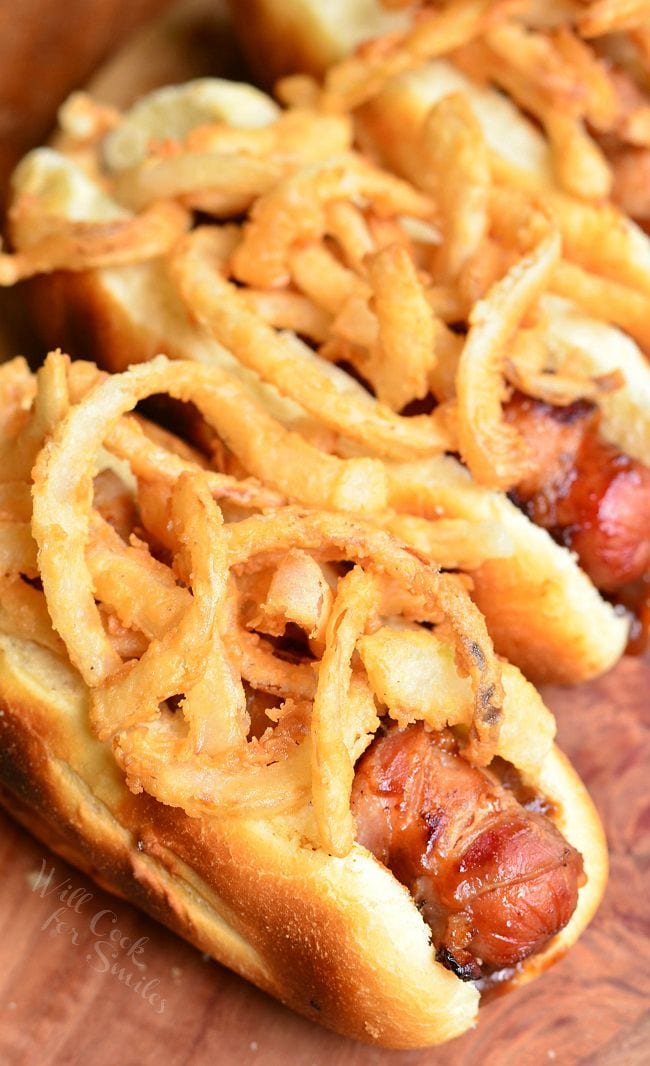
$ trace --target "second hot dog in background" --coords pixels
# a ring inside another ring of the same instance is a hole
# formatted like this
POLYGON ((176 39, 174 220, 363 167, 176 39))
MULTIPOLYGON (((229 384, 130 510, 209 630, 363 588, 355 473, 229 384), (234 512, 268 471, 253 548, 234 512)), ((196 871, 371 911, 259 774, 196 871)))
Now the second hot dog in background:
MULTIPOLYGON (((115 258, 79 261, 76 272, 51 273, 34 281, 34 309, 49 342, 94 355, 112 370, 162 351, 236 369, 256 395, 269 383, 262 400, 288 430, 295 426, 326 463, 358 461, 362 453, 385 485, 374 499, 350 498, 343 508, 384 511, 384 521, 424 552, 442 530, 439 518, 499 530, 500 542, 484 538, 473 570, 474 596, 488 618, 497 647, 536 680, 575 681, 595 676, 617 661, 629 636, 629 616, 609 600, 635 601, 634 587, 647 568, 647 479, 649 370, 636 341, 552 291, 556 274, 573 268, 555 245, 537 269, 548 276, 538 283, 536 321, 516 315, 500 344, 477 323, 463 340, 485 297, 488 317, 502 312, 488 297, 490 282, 524 258, 522 225, 547 227, 545 209, 513 198, 514 215, 484 163, 479 176, 466 176, 471 190, 479 179, 483 221, 472 238, 476 248, 462 275, 451 275, 437 252, 444 211, 450 244, 458 243, 461 205, 436 201, 436 190, 404 185, 390 208, 373 199, 364 207, 364 181, 396 182, 390 172, 381 171, 350 151, 357 114, 323 114, 302 106, 282 115, 270 98, 248 87, 212 80, 154 93, 125 116, 105 114, 79 98, 64 110, 59 149, 33 152, 15 173, 12 230, 14 242, 27 255, 41 224, 64 230, 74 218, 90 226, 102 220, 135 220, 134 197, 146 213, 161 195, 168 196, 168 210, 194 204, 213 217, 175 271, 171 250, 184 223, 180 214, 149 248, 126 242, 115 258), (579 402, 590 415, 590 438, 611 458, 614 485, 601 478, 596 505, 555 515, 549 499, 575 481, 580 446, 555 469, 552 455, 541 456, 515 398, 501 411, 498 391, 513 384, 527 389, 549 440, 579 402), (266 275, 262 267, 278 234, 262 221, 300 188, 301 173, 309 174, 302 197, 323 215, 314 233, 296 217, 286 249, 289 276, 266 275), (370 302, 392 287, 404 309, 401 323, 378 320, 370 302), (224 279, 221 300, 211 302, 190 279, 208 269, 224 279), (400 374, 399 331, 410 332, 411 314, 418 315, 408 374, 400 374), (234 340, 235 327, 257 321, 255 345, 234 340), (237 230, 222 223, 245 206, 251 219, 237 230), (512 455, 499 474, 491 457, 503 448, 512 455), (420 230, 398 216, 406 209, 421 217, 420 230), (202 125, 223 122, 220 134, 202 133, 202 125), (474 477, 450 453, 461 451, 474 477), (354 377, 380 391, 376 400, 354 377), (220 192, 203 192, 216 180, 220 192), (215 313, 227 294, 226 312, 215 313)), ((481 155, 481 133, 463 110, 455 136, 467 137, 481 155)), ((412 130, 413 151, 420 134, 412 130)))

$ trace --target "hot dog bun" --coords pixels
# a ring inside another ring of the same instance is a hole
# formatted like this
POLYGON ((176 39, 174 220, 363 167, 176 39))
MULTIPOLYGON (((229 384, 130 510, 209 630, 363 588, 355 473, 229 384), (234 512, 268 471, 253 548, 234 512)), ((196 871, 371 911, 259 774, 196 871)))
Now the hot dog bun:
MULTIPOLYGON (((60 657, 29 641, 0 633, 0 803, 29 830, 108 889, 133 902, 201 949, 304 1015, 351 1037, 389 1047, 414 1047, 441 1042, 461 1033, 475 1022, 479 993, 435 962, 427 928, 409 894, 382 865, 358 844, 344 860, 302 846, 290 818, 251 821, 192 817, 143 795, 130 794, 108 748, 93 737, 88 724, 88 693, 75 671, 60 657)), ((526 739, 537 770, 525 776, 554 804, 556 825, 582 854, 588 879, 570 922, 542 953, 525 962, 511 984, 524 984, 564 954, 595 914, 608 873, 604 834, 592 802, 568 761, 550 741, 553 725, 538 695, 513 667, 506 671, 506 720, 526 739), (542 760, 534 749, 540 736, 549 738, 542 760)))
POLYGON ((250 68, 263 85, 271 88, 276 79, 288 73, 299 71, 320 74, 332 63, 351 51, 364 40, 407 25, 408 17, 403 11, 389 11, 374 0, 357 0, 353 4, 340 0, 326 5, 315 0, 294 0, 286 4, 280 0, 238 0, 229 4, 234 25, 250 68))

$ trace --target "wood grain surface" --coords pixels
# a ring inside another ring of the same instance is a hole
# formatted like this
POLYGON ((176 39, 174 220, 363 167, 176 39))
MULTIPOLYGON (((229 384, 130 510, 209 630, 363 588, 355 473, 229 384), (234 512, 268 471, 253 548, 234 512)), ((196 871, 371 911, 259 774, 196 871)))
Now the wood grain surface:
POLYGON ((35 842, 2 815, 0 821, 0 1058, 2 1066, 222 1066, 235 1062, 240 1066, 465 1066, 470 1063, 485 1066, 642 1066, 650 1061, 650 936, 648 864, 650 857, 650 660, 625 659, 606 678, 574 690, 550 689, 544 694, 558 717, 560 741, 587 783, 605 823, 611 851, 611 875, 607 893, 593 924, 564 960, 532 985, 485 1006, 477 1029, 440 1049, 398 1053, 368 1048, 325 1031, 295 1015, 200 954, 125 903, 108 896, 35 842), (59 900, 55 886, 76 891, 77 912, 59 900), (47 894, 33 887, 40 870, 52 875, 47 894), (121 945, 107 942, 107 932, 116 927, 126 939, 121 945))
MULTIPOLYGON (((560 741, 588 785, 605 823, 611 850, 611 880, 595 922, 565 960, 531 986, 486 1006, 477 1029, 441 1049, 416 1052, 387 1052, 365 1047, 324 1031, 295 1015, 200 954, 124 902, 107 895, 0 814, 0 1066, 244 1066, 362 1066, 545 1066, 638 1066, 650 1062, 650 880, 650 660, 626 659, 607 678, 575 690, 548 689, 546 697, 558 716, 560 741), (108 939, 109 930, 120 930, 121 944, 108 939), (48 887, 37 888, 38 872, 43 874, 48 887)), ((78 12, 77 47, 84 22, 80 0, 70 0, 64 24, 57 25, 53 7, 28 40, 27 22, 9 28, 13 36, 0 45, 0 59, 11 43, 13 67, 0 72, 0 127, 16 130, 22 112, 26 124, 4 149, 7 159, 51 122, 58 92, 91 68, 60 31, 78 12), (19 92, 28 54, 53 55, 55 43, 61 52, 47 82, 41 73, 19 92)), ((174 11, 157 27, 142 34, 100 74, 97 85, 103 96, 121 102, 157 82, 232 68, 233 53, 223 41, 215 0, 185 0, 180 15, 174 11)), ((37 360, 40 353, 12 292, 1 307, 0 356, 27 349, 37 360)), ((124 24, 117 19, 118 0, 101 3, 104 15, 82 49, 84 56, 99 56, 98 38, 112 25, 116 34, 155 2, 122 3, 124 24)), ((37 0, 26 0, 20 11, 32 17, 37 0)))

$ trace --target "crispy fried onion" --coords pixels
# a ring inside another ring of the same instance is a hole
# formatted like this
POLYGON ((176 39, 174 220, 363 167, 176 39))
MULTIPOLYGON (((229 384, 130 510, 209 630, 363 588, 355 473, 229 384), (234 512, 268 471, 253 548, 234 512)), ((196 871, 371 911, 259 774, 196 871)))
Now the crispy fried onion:
POLYGON ((578 15, 578 27, 581 34, 586 37, 596 37, 613 32, 633 28, 647 24, 648 16, 648 5, 646 0, 597 0, 587 6, 584 12, 578 15))
POLYGON ((322 500, 324 471, 335 473, 336 481, 330 475, 331 497, 339 503, 347 496, 356 510, 362 493, 377 488, 376 468, 381 478, 381 489, 385 491, 383 470, 372 459, 342 460, 322 454, 297 435, 288 433, 263 412, 254 410, 255 434, 246 439, 245 410, 257 407, 227 374, 193 364, 169 361, 161 356, 149 363, 136 366, 124 374, 100 382, 57 427, 41 453, 34 469, 34 508, 33 531, 40 547, 42 584, 51 606, 53 623, 69 647, 71 658, 88 685, 100 684, 119 664, 100 624, 83 558, 88 538, 88 520, 78 509, 79 500, 90 502, 94 460, 101 443, 110 436, 121 416, 148 395, 165 391, 177 399, 192 400, 207 418, 228 437, 228 430, 246 452, 246 467, 256 469, 255 456, 269 467, 269 479, 276 483, 304 462, 303 485, 313 484, 322 500), (57 546, 66 543, 67 568, 56 565, 57 546), (276 447, 271 453, 264 435, 265 421, 276 447), (70 613, 66 606, 74 595, 80 610, 70 613))
MULTIPOLYGON (((91 720, 98 737, 104 741, 137 722, 146 722, 158 718, 160 703, 176 693, 189 690, 203 674, 205 652, 217 634, 218 610, 225 593, 227 576, 227 555, 221 515, 202 476, 183 473, 172 490, 173 519, 180 549, 186 553, 192 581, 191 603, 178 622, 161 637, 153 639, 141 659, 121 664, 102 680, 93 692, 91 720)), ((90 572, 84 563, 85 576, 90 577, 90 572)))
MULTIPOLYGON (((0 286, 10 286, 23 279, 58 270, 81 271, 103 267, 123 265, 155 258, 167 253, 191 224, 191 215, 185 208, 171 201, 162 201, 151 205, 141 215, 104 222, 73 222, 62 219, 55 220, 53 229, 29 247, 13 254, 0 253, 0 286)), ((21 210, 19 201, 13 212, 21 210)))
POLYGON ((406 216, 429 219, 435 214, 435 207, 431 200, 408 183, 388 172, 371 165, 360 156, 353 153, 343 153, 324 163, 305 168, 276 185, 256 202, 245 227, 243 241, 233 256, 233 270, 236 278, 251 285, 268 288, 286 283, 289 278, 289 262, 292 246, 320 239, 327 227, 327 206, 338 200, 367 200, 379 216, 406 216))
MULTIPOLYGON (((71 363, 69 357, 58 351, 48 353, 43 366, 36 373, 37 391, 28 425, 18 437, 12 434, 0 439, 0 468, 9 467, 16 478, 27 478, 47 434, 65 415, 69 401, 79 402, 93 386, 107 378, 94 364, 78 361, 71 363)), ((164 435, 159 428, 126 415, 118 421, 104 443, 108 451, 120 458, 127 460, 136 476, 150 479, 169 488, 183 471, 196 471, 197 463, 193 460, 189 449, 178 448, 180 442, 171 437, 177 447, 176 453, 163 445, 164 435)), ((206 470, 205 474, 212 493, 216 499, 227 499, 243 508, 263 508, 277 506, 284 502, 284 497, 253 478, 240 479, 212 470, 206 470)))
MULTIPOLYGON (((413 457, 443 450, 450 438, 431 417, 402 418, 367 394, 365 390, 343 372, 318 359, 306 345, 292 335, 279 335, 250 311, 235 286, 223 276, 223 264, 220 258, 221 239, 209 228, 199 228, 190 235, 174 256, 172 268, 191 315, 209 328, 217 340, 236 355, 240 360, 330 428, 350 439, 359 441, 380 454, 398 458, 413 457)), ((382 332, 385 339, 390 325, 385 320, 382 332)))
POLYGON ((355 54, 330 68, 326 76, 322 98, 322 107, 335 111, 352 109, 359 106, 377 93, 389 79, 421 65, 427 60, 440 56, 462 45, 483 33, 495 19, 499 19, 514 6, 511 0, 457 0, 452 4, 423 14, 411 29, 370 41, 358 48, 355 54))
POLYGON ((7 441, 13 443, 30 418, 30 410, 36 391, 36 381, 29 369, 27 362, 21 355, 0 365, 0 445, 4 447, 7 441))
POLYGON ((37 370, 36 377, 37 389, 30 420, 24 430, 17 438, 9 437, 5 440, 0 440, 0 469, 11 469, 13 479, 28 479, 39 451, 47 435, 65 416, 69 403, 67 373, 68 359, 59 352, 51 352, 47 356, 42 367, 37 370))
POLYGON ((444 97, 432 108, 423 125, 422 137, 428 172, 428 181, 440 207, 443 240, 436 252, 437 275, 442 280, 456 280, 463 268, 477 252, 487 234, 489 222, 489 195, 491 180, 487 147, 480 125, 464 95, 459 92, 444 97))
POLYGON ((530 254, 519 261, 473 310, 470 317, 470 329, 460 358, 457 379, 458 425, 461 453, 476 480, 491 487, 507 489, 518 482, 526 472, 528 455, 525 444, 515 429, 504 422, 501 405, 504 394, 503 368, 507 355, 507 348, 522 320, 545 289, 552 271, 559 258, 561 246, 559 235, 552 231, 530 254))
POLYGON ((283 636, 289 623, 297 626, 305 632, 313 649, 323 650, 326 628, 333 601, 332 589, 323 568, 306 552, 291 549, 278 565, 274 573, 263 601, 260 605, 256 617, 250 622, 250 627, 276 637, 283 636))
POLYGON ((454 633, 462 666, 472 678, 475 710, 469 745, 470 758, 480 764, 490 760, 489 752, 497 734, 500 718, 501 689, 498 669, 484 621, 466 594, 452 576, 439 573, 386 533, 352 521, 344 516, 319 512, 302 512, 292 507, 265 515, 256 515, 227 527, 231 567, 251 566, 256 556, 266 562, 271 553, 284 553, 290 548, 301 548, 326 561, 341 559, 351 561, 393 580, 421 603, 421 621, 439 620, 440 611, 444 614, 454 633))
POLYGON ((379 250, 367 257, 368 279, 373 291, 373 303, 377 319, 377 337, 370 350, 371 379, 379 399, 398 411, 411 401, 424 398, 429 391, 429 379, 436 362, 436 321, 423 286, 419 280, 412 260, 404 248, 394 244, 379 250))
POLYGON ((224 218, 248 209, 255 198, 268 191, 275 183, 301 166, 329 158, 350 148, 352 138, 351 121, 345 115, 322 115, 315 111, 295 109, 284 113, 270 126, 252 129, 235 129, 222 122, 192 128, 182 144, 166 142, 150 147, 148 157, 138 166, 121 171, 115 178, 116 198, 139 210, 154 201, 167 197, 179 199, 184 205, 224 218))
POLYGON ((371 574, 356 566, 340 583, 327 626, 325 649, 318 670, 318 683, 312 711, 312 799, 317 826, 324 847, 332 854, 342 856, 348 853, 354 841, 355 827, 350 807, 350 797, 354 775, 354 764, 344 741, 341 708, 345 706, 352 677, 352 658, 356 645, 379 606, 379 590, 371 574))
MULTIPOLYGON (((226 498, 243 507, 275 507, 286 497, 308 505, 359 511, 372 511, 384 505, 386 497, 385 475, 380 462, 369 458, 343 460, 320 451, 297 433, 288 431, 253 398, 248 390, 234 377, 214 366, 207 368, 191 363, 171 363, 160 356, 151 372, 151 389, 127 404, 126 411, 146 395, 174 389, 178 398, 192 400, 247 470, 251 470, 257 479, 239 479, 211 470, 206 475, 215 498, 226 498)), ((195 465, 159 446, 129 417, 117 420, 105 438, 106 448, 130 463, 135 474, 170 485, 183 470, 193 469, 195 465)), ((75 399, 82 399, 90 386, 86 364, 74 363, 71 369, 71 391, 75 399)), ((143 366, 130 371, 123 383, 133 382, 134 398, 138 389, 146 389, 148 370, 143 366)), ((97 382, 104 377, 93 368, 92 379, 97 382)))
POLYGON ((551 371, 546 368, 548 357, 546 329, 548 323, 541 323, 539 327, 530 329, 522 328, 514 338, 504 365, 504 373, 509 383, 528 395, 559 407, 567 406, 580 399, 596 401, 626 383, 621 370, 601 375, 587 376, 571 372, 574 351, 569 346, 564 353, 559 366, 551 371))
MULTIPOLYGON (((458 652, 474 696, 466 755, 479 764, 490 761, 497 743, 502 691, 499 672, 481 617, 457 583, 427 566, 387 535, 335 515, 286 508, 265 516, 257 516, 223 527, 231 572, 251 572, 284 557, 288 548, 314 554, 318 560, 353 559, 359 564, 339 585, 327 626, 324 655, 319 665, 310 732, 305 725, 298 735, 265 753, 274 759, 266 765, 264 751, 246 738, 246 723, 236 672, 237 656, 228 654, 228 639, 207 649, 204 676, 180 706, 191 715, 190 741, 153 714, 154 704, 147 696, 150 719, 117 733, 115 747, 133 788, 143 788, 167 802, 179 804, 191 813, 217 808, 232 814, 290 809, 311 793, 321 846, 335 854, 345 854, 352 844, 353 830, 349 809, 349 792, 359 741, 359 727, 345 722, 348 699, 364 709, 363 720, 374 719, 372 697, 352 674, 351 658, 357 641, 375 614, 385 610, 382 582, 386 576, 397 582, 422 619, 446 617, 458 643, 458 652), (212 713, 224 716, 221 724, 211 726, 212 713), (214 751, 223 753, 215 764, 214 751)), ((137 668, 127 664, 117 682, 133 677, 137 668)), ((221 624, 232 641, 232 625, 221 624)), ((138 694, 133 690, 130 708, 137 704, 138 694)), ((179 674, 166 688, 178 687, 179 674)), ((112 689, 110 681, 95 694, 112 689)))
MULTIPOLYGON (((97 598, 109 606, 125 625, 143 633, 149 640, 162 637, 169 627, 177 624, 192 602, 189 592, 177 584, 170 568, 153 558, 144 544, 125 544, 112 528, 96 514, 91 513, 91 536, 86 556, 97 598)), ((273 646, 256 632, 249 631, 241 620, 241 594, 235 582, 230 580, 220 614, 220 630, 227 654, 236 665, 243 679, 256 689, 286 699, 313 700, 316 682, 315 674, 308 663, 281 660, 275 656, 273 646)))
MULTIPOLYGON (((352 663, 356 644, 380 614, 396 610, 395 585, 417 619, 437 623, 444 617, 457 646, 458 664, 473 693, 474 710, 468 732, 467 757, 484 764, 492 758, 500 720, 501 676, 482 617, 456 579, 435 570, 384 532, 339 515, 285 507, 224 526, 205 470, 181 471, 171 487, 168 536, 173 544, 176 576, 133 537, 128 545, 92 505, 92 483, 97 451, 122 416, 141 397, 164 388, 181 397, 189 382, 182 364, 159 360, 98 384, 67 413, 46 442, 35 466, 33 530, 39 547, 39 567, 50 616, 71 658, 92 690, 92 722, 99 737, 112 740, 130 785, 194 813, 215 807, 232 814, 292 809, 311 795, 321 845, 336 854, 346 854, 354 835, 348 804, 354 761, 377 721, 372 691, 352 663), (316 675, 307 663, 286 663, 273 654, 272 638, 250 630, 241 613, 238 576, 269 573, 256 624, 277 633, 281 614, 319 644, 322 656, 316 675), (251 740, 242 679, 283 699, 275 730, 251 740), (356 562, 346 578, 320 569, 325 563, 356 562), (176 718, 166 701, 182 695, 176 718), (141 657, 134 657, 142 648, 138 633, 149 643, 141 657), (348 699, 353 708, 352 722, 345 721, 348 699), (330 584, 338 582, 333 603, 330 584), (123 663, 119 647, 130 657, 123 663)), ((7 489, 7 506, 21 495, 7 489)), ((57 645, 57 636, 42 636, 57 645)))

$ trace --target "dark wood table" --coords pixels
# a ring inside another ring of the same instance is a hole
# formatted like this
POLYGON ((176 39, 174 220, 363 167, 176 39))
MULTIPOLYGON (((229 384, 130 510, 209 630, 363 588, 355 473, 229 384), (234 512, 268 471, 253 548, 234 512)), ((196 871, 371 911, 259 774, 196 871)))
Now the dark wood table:
POLYGON ((215 1066, 235 1063, 239 1066, 390 1066, 577 1066, 642 1066, 650 1061, 650 880, 650 660, 626 659, 607 677, 578 689, 548 689, 544 695, 558 716, 560 741, 587 783, 604 820, 611 849, 611 877, 605 899, 591 927, 563 961, 535 983, 484 1008, 478 1029, 436 1051, 392 1052, 368 1048, 325 1031, 295 1015, 200 954, 130 906, 105 894, 0 815, 0 1063, 4 1066, 215 1066), (62 913, 57 893, 33 891, 36 873, 54 871, 49 885, 84 891, 76 897, 78 914, 62 913), (140 972, 127 957, 128 945, 118 949, 114 973, 105 940, 109 927, 117 926, 132 945, 140 939, 133 957, 147 967, 140 972), (124 984, 125 973, 143 975, 150 984, 124 984))

